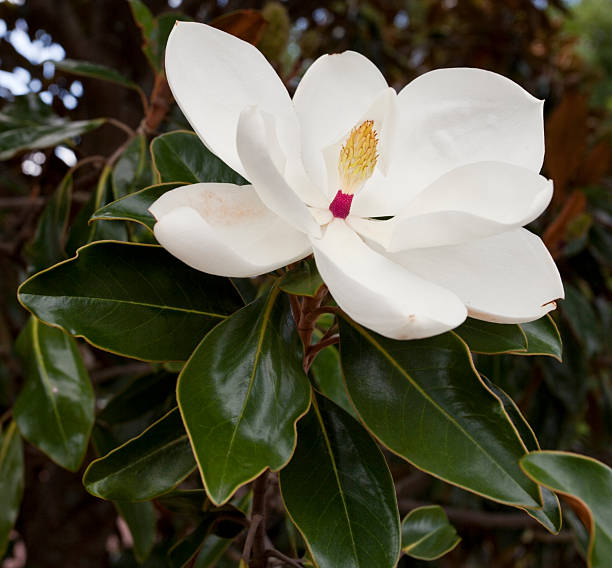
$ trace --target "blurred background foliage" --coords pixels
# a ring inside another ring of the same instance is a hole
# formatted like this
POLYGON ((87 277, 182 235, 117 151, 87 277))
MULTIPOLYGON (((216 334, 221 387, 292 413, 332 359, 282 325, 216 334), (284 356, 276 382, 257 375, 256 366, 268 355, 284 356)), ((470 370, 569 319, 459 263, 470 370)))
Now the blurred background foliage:
MULTIPOLYGON (((313 59, 323 53, 354 49, 373 59, 396 90, 426 71, 440 67, 473 66, 503 73, 546 102, 546 156, 544 173, 555 181, 555 196, 549 210, 530 227, 542 236, 561 269, 567 294, 554 315, 564 340, 564 363, 542 357, 478 356, 478 368, 514 398, 538 436, 543 448, 571 450, 588 454, 612 466, 611 298, 612 220, 612 8, 610 0, 339 0, 323 3, 317 0, 270 2, 231 0, 147 0, 153 14, 169 13, 166 23, 178 16, 208 22, 237 10, 257 10, 225 25, 241 25, 278 71, 291 92, 313 59)), ((124 142, 126 125, 136 129, 144 116, 138 89, 69 73, 61 66, 64 58, 89 61, 117 70, 162 107, 159 121, 150 123, 148 135, 187 126, 177 107, 167 108, 169 100, 142 51, 142 38, 126 0, 0 0, 0 135, 13 124, 42 124, 69 116, 73 121, 109 116, 117 120, 58 146, 21 153, 0 164, 0 415, 11 407, 23 383, 21 366, 14 353, 14 340, 28 318, 14 297, 19 282, 45 262, 35 244, 44 241, 41 213, 69 168, 81 159, 95 157, 76 173, 69 207, 72 227, 78 226, 78 214, 95 190, 103 163, 124 142)), ((85 493, 80 475, 63 470, 30 445, 25 446, 26 495, 2 568, 134 566, 132 537, 112 506, 85 493)), ((464 540, 451 554, 428 565, 443 567, 573 567, 585 565, 580 556, 585 537, 577 518, 566 507, 565 526, 559 537, 546 534, 526 517, 430 478, 404 463, 392 462, 402 512, 430 502, 442 504, 464 540)), ((151 371, 151 366, 113 356, 83 344, 81 349, 96 392, 98 410, 129 384, 138 403, 108 407, 98 420, 93 441, 107 447, 136 434, 162 414, 174 393, 163 380, 158 389, 134 388, 134 377, 151 371)), ((163 552, 186 525, 158 505, 158 544, 145 566, 163 566, 163 552)), ((279 538, 296 538, 284 525, 273 529, 279 538)), ((236 566, 230 554, 219 560, 217 566, 236 566)), ((404 558, 400 566, 422 566, 418 561, 404 558)), ((92 448, 84 463, 96 456, 92 448)))

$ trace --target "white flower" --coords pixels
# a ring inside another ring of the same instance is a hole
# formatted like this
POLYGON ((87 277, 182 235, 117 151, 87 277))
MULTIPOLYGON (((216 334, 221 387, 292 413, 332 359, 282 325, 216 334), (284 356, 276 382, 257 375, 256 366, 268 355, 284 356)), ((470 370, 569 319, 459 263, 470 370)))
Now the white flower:
POLYGON ((354 320, 387 337, 405 339, 429 337, 460 325, 467 315, 487 321, 510 323, 532 321, 551 311, 564 292, 557 268, 540 239, 522 227, 540 215, 552 197, 552 182, 539 175, 544 153, 542 103, 505 77, 479 69, 443 69, 423 74, 396 94, 370 60, 355 52, 321 56, 306 72, 292 100, 277 74, 255 47, 221 31, 198 23, 178 23, 170 36, 166 52, 166 74, 177 103, 205 145, 253 185, 245 186, 205 182, 169 191, 152 205, 157 240, 171 253, 194 268, 216 275, 246 277, 266 273, 311 254, 336 303, 354 320))

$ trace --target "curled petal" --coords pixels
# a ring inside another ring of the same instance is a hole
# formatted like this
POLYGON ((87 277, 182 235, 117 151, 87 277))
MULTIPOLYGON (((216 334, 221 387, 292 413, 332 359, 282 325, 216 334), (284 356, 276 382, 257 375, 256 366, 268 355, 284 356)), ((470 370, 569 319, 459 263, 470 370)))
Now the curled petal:
POLYGON ((373 240, 390 252, 415 248, 454 245, 490 236, 524 226, 539 216, 548 205, 552 196, 553 186, 551 181, 525 168, 498 162, 481 162, 456 168, 438 179, 413 199, 397 217, 387 221, 351 219, 351 226, 365 237, 373 240))
POLYGON ((154 228, 155 235, 160 244, 173 255, 192 267, 208 273, 222 276, 245 277, 260 275, 286 265, 308 255, 311 250, 308 238, 285 222, 262 203, 252 186, 236 186, 231 184, 201 183, 174 189, 161 196, 149 209, 158 221, 154 228))
POLYGON ((300 125, 304 162, 307 172, 319 187, 327 189, 327 170, 323 154, 324 149, 336 143, 352 129, 364 116, 378 97, 387 98, 388 84, 376 66, 362 55, 350 50, 339 54, 323 55, 311 65, 298 85, 293 101, 300 125))
POLYGON ((395 215, 420 191, 450 170, 469 163, 487 161, 505 162, 523 167, 536 173, 541 169, 544 153, 543 102, 535 98, 514 82, 498 74, 478 69, 455 68, 435 70, 420 76, 404 88, 397 96, 399 115, 393 162, 381 191, 366 187, 360 206, 370 216, 395 215))
POLYGON ((255 106, 243 111, 240 116, 237 134, 237 145, 239 154, 245 169, 247 179, 252 183, 261 200, 266 206, 299 230, 316 236, 320 236, 320 228, 304 203, 289 185, 279 170, 279 163, 280 155, 273 150, 278 146, 273 129, 273 118, 270 114, 263 115, 255 106))
POLYGON ((556 307, 555 300, 565 296, 559 273, 549 253, 540 238, 525 229, 517 229, 479 240, 454 246, 414 249, 387 255, 392 260, 400 264, 408 270, 455 293, 466 304, 470 316, 486 321, 504 323, 516 323, 532 321, 541 317, 556 307))
POLYGON ((274 114, 278 122, 279 138, 284 148, 296 147, 299 143, 298 123, 289 94, 277 74, 258 49, 250 44, 222 31, 203 24, 191 22, 177 22, 169 37, 166 49, 166 75, 173 94, 180 108, 206 146, 236 171, 246 176, 236 148, 236 133, 240 112, 247 107, 257 105, 263 110, 274 114))
POLYGON ((398 339, 416 339, 435 335, 458 326, 466 317, 466 307, 452 292, 416 276, 368 247, 343 220, 335 219, 328 227, 322 239, 311 239, 318 269, 338 305, 355 321, 387 337, 398 339))

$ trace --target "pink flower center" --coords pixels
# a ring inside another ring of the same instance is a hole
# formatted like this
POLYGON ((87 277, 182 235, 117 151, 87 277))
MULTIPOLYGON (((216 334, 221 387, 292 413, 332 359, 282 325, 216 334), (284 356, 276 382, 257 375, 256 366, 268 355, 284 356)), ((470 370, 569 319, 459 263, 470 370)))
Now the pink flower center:
POLYGON ((338 191, 332 202, 330 204, 329 209, 332 213, 335 218, 345 219, 349 214, 353 198, 353 194, 346 194, 341 191, 343 190, 338 190, 338 191))

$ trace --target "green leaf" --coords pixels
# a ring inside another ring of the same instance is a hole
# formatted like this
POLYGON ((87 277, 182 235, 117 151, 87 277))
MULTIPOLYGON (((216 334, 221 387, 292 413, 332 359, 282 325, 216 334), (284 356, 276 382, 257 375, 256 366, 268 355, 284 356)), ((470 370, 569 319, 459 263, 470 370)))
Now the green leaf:
POLYGON ((182 415, 193 446, 205 487, 214 504, 227 502, 237 488, 256 477, 267 468, 278 470, 288 462, 296 444, 295 422, 308 410, 310 402, 310 385, 302 367, 299 341, 286 296, 279 294, 278 285, 214 328, 203 340, 185 366, 179 378, 177 396, 182 415))
POLYGON ((115 220, 134 221, 144 226, 152 232, 156 221, 154 217, 149 213, 148 208, 163 194, 172 189, 186 185, 182 183, 161 183, 163 184, 154 185, 128 195, 98 209, 91 217, 91 221, 102 220, 115 220))
POLYGON ((581 514, 581 519, 586 525, 591 535, 588 554, 588 566, 594 568, 608 568, 612 555, 612 487, 612 469, 600 462, 585 456, 565 452, 542 451, 530 453, 520 460, 521 467, 533 480, 556 492, 569 497, 581 514))
POLYGON ((33 240, 28 244, 28 255, 32 266, 33 272, 37 272, 50 266, 66 258, 64 250, 64 244, 71 205, 73 182, 72 170, 69 171, 62 180, 40 216, 33 240))
MULTIPOLYGON (((113 424, 128 422, 165 406, 170 402, 173 402, 176 385, 176 375, 172 373, 162 372, 141 375, 135 379, 123 390, 115 395, 98 414, 98 421, 103 421, 113 424)), ((177 406, 175 402, 171 407, 177 406)))
POLYGON ((129 144, 115 165, 112 176, 113 195, 117 199, 124 196, 151 185, 153 176, 149 162, 149 155, 147 149, 145 134, 138 134, 129 144))
POLYGON ((374 441, 358 422, 338 406, 321 395, 314 395, 311 411, 298 423, 298 445, 291 461, 279 474, 281 492, 288 513, 302 534, 317 565, 321 568, 376 566, 377 568, 394 567, 398 560, 400 545, 400 527, 394 485, 384 457, 374 441))
POLYGON ((525 476, 518 466, 518 459, 526 453, 520 438, 504 412, 501 403, 483 384, 473 365, 467 346, 456 334, 450 333, 423 340, 400 341, 384 338, 340 317, 341 359, 349 395, 364 424, 389 449, 421 469, 446 481, 501 503, 532 508, 541 507, 539 488, 525 476))
POLYGON ((461 540, 455 529, 449 522, 445 512, 440 506, 434 505, 417 508, 410 511, 402 521, 402 548, 403 552, 414 558, 430 561, 437 559, 454 549, 461 540))
POLYGON ((205 517, 193 531, 183 539, 174 545, 168 552, 168 561, 171 568, 182 568, 188 566, 190 561, 196 556, 200 550, 205 539, 209 533, 214 519, 213 517, 205 517))
POLYGON ((324 282, 318 272, 313 258, 311 257, 298 264, 298 266, 283 275, 280 284, 280 288, 289 294, 296 295, 314 297, 317 291, 324 282))
MULTIPOLYGON (((355 412, 350 403, 344 382, 340 361, 340 355, 337 348, 332 345, 318 353, 311 367, 311 373, 314 378, 319 389, 325 396, 333 401, 350 414, 356 417, 355 412)), ((323 334, 316 329, 313 335, 318 341, 323 334)))
POLYGON ((125 87, 136 90, 141 89, 138 85, 124 76, 116 70, 106 66, 90 62, 67 59, 59 61, 53 61, 54 65, 58 69, 72 74, 94 78, 118 84, 125 87))
POLYGON ((140 563, 144 562, 151 552, 154 546, 156 531, 156 526, 155 509, 153 503, 149 502, 140 502, 136 503, 124 502, 115 502, 114 504, 118 512, 127 524, 133 539, 133 550, 136 560, 140 563))
POLYGON ((66 245, 66 252, 73 256, 78 248, 96 240, 117 240, 126 241, 128 236, 124 223, 90 223, 90 218, 94 211, 112 200, 111 168, 107 166, 102 171, 95 190, 76 216, 72 223, 69 236, 66 245))
POLYGON ((186 360, 203 335, 240 306, 240 298, 228 279, 205 274, 187 266, 158 246, 115 242, 96 242, 81 248, 77 257, 59 264, 28 279, 19 289, 19 298, 22 304, 41 319, 84 338, 94 346, 130 357, 151 361, 186 360))
MULTIPOLYGON (((509 419, 515 427, 527 451, 536 451, 540 450, 540 445, 532 429, 514 402, 501 388, 494 384, 485 377, 481 376, 482 380, 489 389, 500 401, 509 419)), ((540 487, 543 504, 543 509, 523 509, 526 513, 539 522, 552 534, 558 534, 561 528, 562 522, 561 509, 559 501, 555 494, 545 487, 540 487)))
POLYGON ((173 182, 194 183, 205 182, 228 183, 243 185, 247 183, 239 174, 234 171, 205 147, 196 134, 188 131, 174 131, 160 136, 154 139, 151 144, 151 151, 153 158, 154 166, 159 178, 159 182, 173 182))
POLYGON ((48 124, 21 126, 11 129, 0 131, 0 161, 6 160, 25 150, 52 147, 67 139, 82 135, 99 127, 104 123, 104 119, 70 121, 64 121, 48 124))
POLYGON ((535 321, 519 324, 527 338, 528 347, 526 355, 548 355, 560 361, 562 360, 562 341, 557 326, 549 314, 535 321))
POLYGON ((516 324, 502 324, 492 323, 470 318, 468 318, 463 324, 454 330, 468 345, 471 351, 486 354, 494 354, 516 352, 526 352, 528 348, 527 340, 520 327, 516 324))
POLYGON ((83 483, 89 492, 104 499, 119 501, 140 501, 149 500, 170 491, 194 471, 196 466, 186 433, 183 426, 178 409, 175 408, 140 434, 89 465, 83 477, 83 483))
POLYGON ((146 5, 141 0, 128 0, 129 2, 133 17, 138 26, 140 27, 143 35, 143 39, 149 38, 154 26, 154 16, 146 5))
POLYGON ((59 329, 44 325, 32 316, 16 342, 16 349, 22 361, 26 381, 14 407, 15 420, 23 436, 61 466, 74 472, 78 469, 85 454, 94 420, 94 393, 75 340, 59 329))
POLYGON ((24 483, 24 468, 22 443, 15 422, 11 422, 5 430, 0 433, 0 559, 4 556, 9 540, 9 536, 19 513, 24 483))

